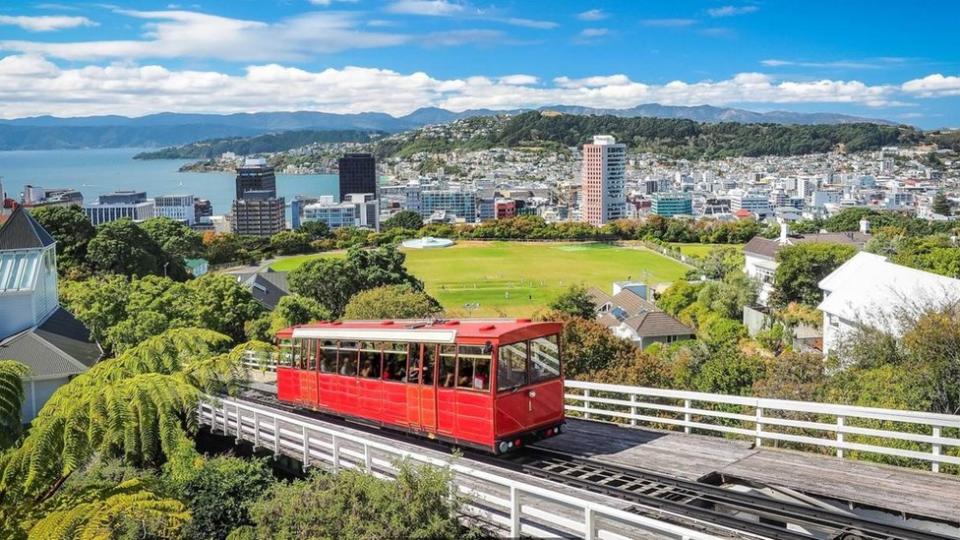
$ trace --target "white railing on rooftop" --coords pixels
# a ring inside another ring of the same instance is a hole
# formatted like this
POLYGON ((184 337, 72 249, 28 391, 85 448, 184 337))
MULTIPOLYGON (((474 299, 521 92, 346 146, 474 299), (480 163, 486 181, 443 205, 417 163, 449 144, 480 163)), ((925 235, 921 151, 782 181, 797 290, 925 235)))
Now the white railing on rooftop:
POLYGON ((659 427, 713 435, 733 435, 753 439, 756 446, 773 445, 802 450, 817 448, 832 448, 838 457, 844 457, 845 451, 863 452, 929 463, 932 470, 938 473, 941 464, 960 465, 960 456, 947 454, 947 449, 960 450, 960 416, 943 414, 810 402, 726 395, 566 380, 566 410, 589 419, 659 427), (944 435, 944 429, 953 432, 954 437, 944 435))
MULTIPOLYGON (((935 413, 727 395, 587 382, 567 379, 565 383, 566 411, 587 419, 682 430, 688 433, 751 438, 757 446, 785 446, 797 450, 830 449, 839 457, 849 456, 849 452, 862 452, 928 464, 933 472, 939 472, 942 464, 960 466, 960 450, 960 416, 935 413)), ((277 356, 265 357, 249 351, 243 363, 253 369, 275 370, 277 356)))
MULTIPOLYGON (((318 465, 333 471, 350 468, 363 470, 382 478, 391 478, 397 473, 397 464, 404 459, 419 465, 449 468, 453 475, 454 488, 464 497, 463 511, 466 522, 479 521, 497 526, 511 537, 527 536, 545 538, 576 536, 591 539, 615 540, 652 537, 698 540, 712 540, 720 537, 590 500, 586 493, 571 488, 549 489, 466 464, 408 450, 308 418, 241 400, 224 398, 207 398, 198 408, 199 421, 212 429, 248 442, 255 446, 297 459, 304 467, 318 465)), ((710 526, 725 532, 722 527, 710 526)), ((654 510, 660 516, 664 511, 654 510)))

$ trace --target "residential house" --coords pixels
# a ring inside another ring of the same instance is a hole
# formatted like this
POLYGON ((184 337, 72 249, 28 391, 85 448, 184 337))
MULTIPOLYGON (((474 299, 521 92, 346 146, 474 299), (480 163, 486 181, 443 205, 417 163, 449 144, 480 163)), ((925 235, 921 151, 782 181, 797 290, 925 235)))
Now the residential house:
POLYGON ((28 367, 30 372, 24 379, 25 399, 22 409, 22 418, 25 423, 33 419, 44 404, 58 388, 75 376, 85 372, 101 358, 102 351, 83 324, 59 305, 55 241, 29 214, 24 208, 18 207, 0 227, 0 358, 19 361, 28 367))
POLYGON ((824 299, 817 308, 823 313, 823 351, 825 355, 836 351, 845 336, 856 329, 864 326, 888 332, 898 337, 903 331, 901 317, 918 313, 923 310, 960 302, 960 280, 891 263, 885 257, 861 251, 819 282, 819 287, 824 291, 824 299))
POLYGON ((615 284, 613 295, 609 295, 595 288, 588 291, 597 308, 597 321, 610 329, 613 334, 623 339, 628 339, 636 343, 639 347, 644 348, 654 343, 672 343, 676 341, 695 338, 695 331, 660 309, 653 303, 645 299, 639 293, 637 287, 621 284, 615 284))

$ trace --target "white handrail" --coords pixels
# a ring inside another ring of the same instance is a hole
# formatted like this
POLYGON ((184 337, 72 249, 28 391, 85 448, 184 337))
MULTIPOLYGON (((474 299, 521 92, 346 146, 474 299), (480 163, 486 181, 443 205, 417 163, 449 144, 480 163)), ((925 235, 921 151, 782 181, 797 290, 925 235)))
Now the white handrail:
MULTIPOLYGON (((799 445, 797 449, 831 448, 839 458, 844 456, 846 451, 856 451, 929 462, 933 472, 939 472, 941 464, 960 465, 960 456, 948 454, 947 449, 960 447, 960 438, 945 436, 942 429, 960 429, 960 415, 752 397, 588 382, 568 379, 565 383, 566 411, 589 419, 624 421, 633 426, 644 424, 682 428, 687 434, 694 430, 701 434, 734 435, 755 439, 757 446, 774 441, 799 445), (889 427, 881 428, 862 425, 865 420, 923 427, 923 433, 889 427), (925 445, 929 450, 897 448, 890 445, 904 442, 925 445), (800 413, 822 417, 815 420, 784 418, 784 413, 800 413), (783 427, 816 432, 818 436, 782 432, 783 427), (742 409, 738 412, 710 409, 717 405, 735 405, 742 409), (868 442, 856 442, 856 436, 876 439, 868 442), (703 420, 724 420, 723 425, 703 420)), ((243 362, 248 368, 275 371, 276 355, 263 363, 257 354, 249 350, 243 362)))
MULTIPOLYGON (((467 496, 464 509, 474 515, 468 517, 484 519, 505 527, 513 538, 522 535, 545 537, 575 534, 583 537, 613 540, 656 537, 708 540, 722 538, 697 530, 622 510, 617 508, 479 469, 407 450, 344 431, 298 415, 235 399, 210 397, 199 404, 198 415, 200 423, 273 451, 275 455, 285 454, 298 460, 306 466, 322 463, 336 470, 343 468, 364 469, 380 477, 387 477, 396 472, 394 462, 405 459, 436 467, 447 467, 453 472, 456 490, 467 496)), ((711 524, 713 528, 725 529, 711 524)))
POLYGON ((652 424, 709 434, 730 434, 754 439, 757 446, 774 441, 799 445, 799 449, 822 447, 834 449, 838 457, 844 457, 844 449, 929 462, 933 472, 938 472, 941 464, 960 465, 960 456, 944 454, 944 450, 949 447, 960 448, 960 438, 943 436, 943 428, 960 429, 960 416, 956 415, 810 402, 726 395, 566 380, 566 410, 593 419, 629 421, 630 425, 652 424), (889 445, 904 442, 925 445, 929 450, 900 448, 889 445), (856 425, 858 420, 887 422, 881 428, 870 425, 856 425), (737 411, 710 409, 716 405, 735 405, 741 408, 737 411), (785 417, 785 413, 799 413, 816 417, 800 419, 785 417), (900 429, 903 425, 921 427, 925 433, 900 429), (876 440, 856 442, 852 436, 868 437, 876 440), (791 433, 785 432, 784 428, 805 431, 791 433))

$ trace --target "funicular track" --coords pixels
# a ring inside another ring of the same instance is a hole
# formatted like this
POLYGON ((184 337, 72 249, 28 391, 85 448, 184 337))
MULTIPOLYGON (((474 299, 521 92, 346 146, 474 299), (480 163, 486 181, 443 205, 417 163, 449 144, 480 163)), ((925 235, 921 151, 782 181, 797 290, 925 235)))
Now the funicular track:
MULTIPOLYGON (((687 480, 650 471, 623 467, 599 461, 533 447, 529 447, 519 452, 502 456, 493 456, 467 449, 462 450, 464 457, 558 483, 635 503, 628 511, 684 525, 711 523, 723 529, 741 531, 745 538, 769 538, 777 540, 944 540, 942 536, 915 529, 880 523, 848 514, 732 490, 709 484, 687 480)), ((432 449, 449 452, 453 447, 403 432, 380 428, 280 402, 275 395, 259 390, 252 390, 243 398, 261 405, 402 440, 432 449)))
POLYGON ((732 490, 648 471, 622 467, 598 461, 535 448, 528 448, 525 452, 509 459, 510 463, 531 475, 638 503, 637 513, 651 507, 778 540, 796 540, 816 538, 851 540, 909 539, 926 540, 943 540, 941 536, 914 529, 879 523, 843 513, 732 490), (801 527, 806 533, 794 528, 801 527))

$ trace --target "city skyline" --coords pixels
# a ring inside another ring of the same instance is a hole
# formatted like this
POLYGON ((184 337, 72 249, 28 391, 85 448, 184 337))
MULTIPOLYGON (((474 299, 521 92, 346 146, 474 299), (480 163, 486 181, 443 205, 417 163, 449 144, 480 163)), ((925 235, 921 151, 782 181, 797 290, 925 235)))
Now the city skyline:
POLYGON ((832 112, 879 118, 930 128, 960 126, 960 62, 950 25, 960 7, 945 2, 934 9, 908 11, 900 3, 806 3, 803 8, 766 2, 679 2, 648 4, 616 2, 506 2, 495 5, 447 0, 295 0, 280 2, 206 2, 201 5, 122 2, 118 5, 30 3, 0 9, 0 118, 41 115, 72 116, 115 114, 134 116, 159 112, 229 113, 280 110, 408 113, 420 107, 511 109, 561 104, 621 108, 647 103, 729 106, 761 111, 832 112))

